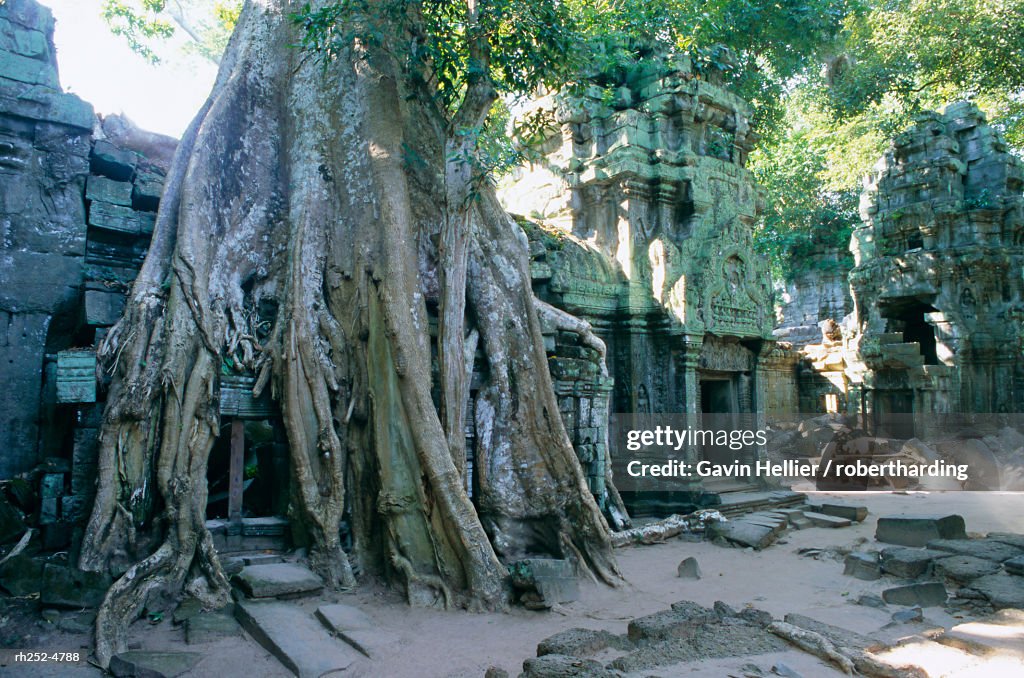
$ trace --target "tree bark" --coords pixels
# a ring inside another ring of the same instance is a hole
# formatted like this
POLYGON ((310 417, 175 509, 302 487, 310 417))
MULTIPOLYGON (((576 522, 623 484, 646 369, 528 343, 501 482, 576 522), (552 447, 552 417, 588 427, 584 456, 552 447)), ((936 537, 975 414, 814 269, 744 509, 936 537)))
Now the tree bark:
POLYGON ((311 538, 309 565, 333 588, 354 586, 350 557, 403 589, 412 604, 501 610, 508 602, 506 562, 532 554, 567 558, 605 582, 617 582, 609 531, 591 496, 557 411, 528 273, 526 239, 486 186, 457 204, 445 171, 453 126, 399 62, 404 36, 390 33, 381 44, 354 42, 347 53, 326 64, 297 49, 301 30, 290 18, 306 1, 250 0, 244 8, 210 98, 182 140, 169 174, 150 251, 121 319, 100 348, 101 363, 113 374, 102 428, 99 491, 82 550, 80 567, 119 575, 97 616, 97 658, 102 666, 125 647, 125 628, 137 615, 187 591, 212 607, 226 601, 229 587, 205 524, 207 459, 220 429, 219 378, 227 370, 257 375, 257 391, 270 387, 286 432, 294 481, 290 517, 311 538), (466 331, 478 337, 488 367, 474 404, 479 495, 470 501, 463 475, 464 443, 460 404, 466 398, 466 331), (433 401, 429 309, 436 303, 442 315, 444 417, 433 401), (355 548, 347 555, 338 536, 343 515, 351 522, 355 548), (438 252, 442 231, 457 226, 451 248, 438 252))

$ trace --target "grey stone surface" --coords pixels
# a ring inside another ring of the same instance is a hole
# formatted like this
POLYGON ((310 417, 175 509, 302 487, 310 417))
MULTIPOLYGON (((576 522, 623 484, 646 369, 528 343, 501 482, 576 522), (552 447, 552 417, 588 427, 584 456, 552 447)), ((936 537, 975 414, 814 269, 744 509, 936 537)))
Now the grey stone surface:
POLYGON ((621 647, 625 641, 609 631, 578 628, 573 628, 555 634, 540 642, 537 647, 537 656, 552 654, 581 657, 597 653, 610 647, 621 647))
POLYGON ((223 613, 212 612, 195 614, 185 621, 186 639, 187 644, 199 644, 242 635, 241 627, 231 615, 223 613))
POLYGON ((1008 573, 1013 575, 1024 576, 1024 556, 1017 556, 1019 557, 1012 558, 1003 562, 1003 566, 1008 573))
POLYGON ((851 526, 852 522, 850 519, 816 512, 804 511, 804 517, 817 527, 836 528, 851 526))
POLYGON ((543 656, 526 659, 523 664, 523 678, 614 678, 617 674, 605 668, 600 662, 589 659, 553 654, 548 654, 543 656))
POLYGON ((383 651, 396 640, 395 634, 382 628, 360 609, 351 605, 339 604, 331 604, 318 607, 316 611, 316 617, 332 633, 355 649, 368 657, 373 657, 383 651))
POLYGON ((870 553, 855 552, 847 555, 844 561, 844 575, 851 576, 861 580, 870 581, 879 579, 882 575, 878 554, 870 553))
POLYGON ((82 571, 55 564, 48 564, 44 567, 41 594, 42 605, 62 607, 95 607, 99 606, 112 582, 110 578, 102 574, 82 571))
POLYGON ((91 201, 95 201, 117 205, 131 207, 133 186, 131 181, 116 181, 107 177, 93 175, 88 178, 86 185, 86 198, 91 201))
POLYGON ((693 557, 688 557, 679 563, 677 570, 677 576, 681 578, 692 579, 701 579, 702 575, 698 561, 693 557))
POLYGON ((639 644, 669 639, 691 637, 700 625, 719 621, 719 615, 712 610, 688 601, 681 601, 673 605, 673 609, 663 611, 637 618, 630 621, 627 628, 627 636, 630 641, 639 644))
POLYGON ((887 574, 902 578, 913 579, 930 574, 933 562, 937 558, 943 557, 943 552, 924 549, 901 547, 889 547, 881 551, 881 569, 887 574))
POLYGON ((302 565, 291 563, 279 563, 245 567, 240 574, 236 575, 235 580, 250 598, 267 598, 316 593, 322 589, 323 583, 320 578, 302 565))
POLYGON ((962 516, 952 514, 943 516, 925 516, 905 515, 885 516, 878 519, 875 537, 880 542, 919 547, 924 546, 930 541, 938 539, 966 539, 966 529, 962 516))
POLYGON ((338 672, 347 669, 361 659, 362 655, 342 641, 332 637, 309 612, 287 602, 243 600, 236 603, 235 616, 249 634, 276 657, 299 678, 319 678, 327 672, 338 672))
POLYGON ((866 506, 838 503, 822 503, 819 512, 828 515, 847 519, 851 521, 863 522, 868 514, 868 510, 866 506))
POLYGON ((721 538, 733 543, 759 550, 765 548, 775 541, 778 531, 771 526, 758 525, 744 520, 729 520, 731 521, 714 523, 707 527, 708 536, 712 538, 721 538))
POLYGON ((999 571, 1000 567, 999 563, 984 559, 966 555, 955 555, 935 560, 933 566, 933 573, 936 577, 961 584, 969 582, 979 577, 999 571))
POLYGON ((987 539, 1011 545, 1024 550, 1024 534, 1003 532, 991 532, 986 535, 987 539))
POLYGON ((969 584, 970 588, 977 591, 997 609, 1006 608, 1024 609, 1024 577, 1005 574, 991 574, 976 579, 969 584))
POLYGON ((202 657, 200 653, 139 650, 132 650, 112 656, 109 671, 116 678, 172 678, 184 674, 192 669, 202 657))
POLYGON ((973 539, 969 540, 951 539, 932 540, 927 545, 929 549, 976 557, 1000 563, 1011 558, 1024 555, 1024 549, 992 539, 973 539))
POLYGON ((885 602, 891 604, 910 606, 930 607, 942 605, 946 602, 948 596, 945 588, 940 582, 923 582, 890 588, 883 591, 882 597, 885 602))

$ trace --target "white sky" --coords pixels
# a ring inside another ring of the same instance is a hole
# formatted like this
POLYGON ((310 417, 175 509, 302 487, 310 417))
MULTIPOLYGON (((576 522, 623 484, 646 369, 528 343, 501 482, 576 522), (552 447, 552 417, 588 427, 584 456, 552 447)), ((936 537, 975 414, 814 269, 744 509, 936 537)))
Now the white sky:
POLYGON ((56 20, 55 39, 61 83, 65 90, 76 94, 93 105, 97 113, 123 113, 143 129, 179 137, 207 97, 216 74, 216 66, 198 58, 177 57, 177 50, 171 47, 160 52, 171 57, 154 67, 130 50, 123 39, 110 33, 100 14, 101 0, 40 0, 41 4, 51 7, 56 20))

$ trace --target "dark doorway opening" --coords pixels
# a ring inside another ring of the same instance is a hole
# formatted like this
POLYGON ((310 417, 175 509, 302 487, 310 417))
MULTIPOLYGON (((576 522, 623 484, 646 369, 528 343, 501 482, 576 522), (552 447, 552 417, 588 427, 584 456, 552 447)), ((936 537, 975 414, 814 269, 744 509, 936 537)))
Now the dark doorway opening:
POLYGON ((887 331, 894 333, 903 333, 903 343, 918 343, 925 365, 938 365, 937 346, 934 326, 926 320, 925 314, 937 311, 935 307, 917 298, 902 298, 880 305, 881 315, 887 319, 887 331))

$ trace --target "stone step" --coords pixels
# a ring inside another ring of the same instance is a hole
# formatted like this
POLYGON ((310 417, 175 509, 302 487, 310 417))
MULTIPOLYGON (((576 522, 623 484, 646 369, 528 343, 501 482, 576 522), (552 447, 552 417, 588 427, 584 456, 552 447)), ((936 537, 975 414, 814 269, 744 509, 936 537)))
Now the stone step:
POLYGON ((395 641, 395 635, 378 627, 363 611, 351 605, 338 604, 321 605, 316 612, 316 617, 332 634, 341 639, 366 656, 371 657, 378 655, 395 641))
POLYGON ((806 511, 804 517, 817 527, 837 528, 850 526, 852 524, 851 520, 821 513, 806 511))
POLYGON ((307 611, 287 602, 259 600, 243 600, 236 604, 235 613, 239 622, 248 633, 299 678, 317 678, 329 672, 339 672, 350 668, 357 662, 365 661, 360 653, 346 643, 335 638, 307 611))
POLYGON ((245 567, 234 579, 246 595, 250 598, 296 597, 318 593, 323 588, 323 582, 319 577, 304 566, 294 563, 272 563, 245 567))

